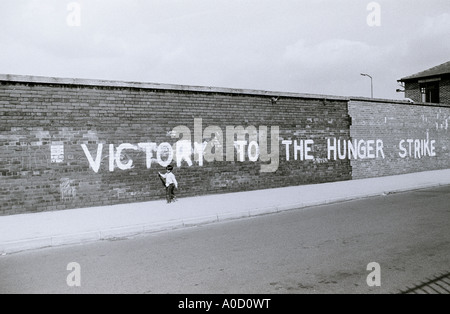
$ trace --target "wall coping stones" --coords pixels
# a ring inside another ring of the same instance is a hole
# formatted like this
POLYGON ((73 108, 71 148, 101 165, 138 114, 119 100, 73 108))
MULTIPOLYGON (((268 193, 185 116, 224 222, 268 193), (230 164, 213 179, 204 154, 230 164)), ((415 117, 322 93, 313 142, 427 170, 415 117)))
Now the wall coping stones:
POLYGON ((229 88, 205 86, 197 86, 170 84, 166 84, 142 82, 136 82, 109 80, 70 78, 49 77, 26 75, 0 74, 0 82, 13 83, 53 85, 85 86, 90 87, 117 88, 143 89, 173 91, 178 91, 202 93, 231 94, 270 97, 279 97, 326 100, 335 101, 354 101, 380 103, 393 103, 411 105, 442 107, 450 107, 450 104, 443 104, 419 103, 408 100, 400 100, 376 98, 356 97, 349 96, 349 97, 329 95, 302 93, 271 91, 249 89, 229 88))
POLYGON ((401 104, 413 106, 417 106, 438 107, 446 107, 446 108, 450 107, 450 104, 440 103, 429 103, 415 102, 411 100, 394 100, 373 98, 357 97, 349 97, 349 101, 352 102, 365 102, 380 103, 401 104))
POLYGON ((31 76, 4 74, 0 74, 0 82, 20 83, 29 84, 62 85, 87 86, 93 87, 116 88, 147 89, 155 90, 178 91, 205 93, 233 94, 244 95, 270 97, 281 97, 296 98, 344 101, 349 101, 349 97, 310 94, 304 93, 283 92, 245 89, 201 86, 195 86, 168 84, 151 83, 141 82, 134 82, 90 79, 68 78, 45 77, 39 76, 31 76))

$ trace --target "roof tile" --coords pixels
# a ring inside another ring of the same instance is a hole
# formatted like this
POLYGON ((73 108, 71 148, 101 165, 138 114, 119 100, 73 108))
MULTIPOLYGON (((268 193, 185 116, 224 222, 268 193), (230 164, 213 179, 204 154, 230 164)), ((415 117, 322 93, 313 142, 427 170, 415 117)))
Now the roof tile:
POLYGON ((443 64, 434 67, 429 69, 410 76, 405 77, 399 80, 400 81, 404 81, 417 79, 447 74, 450 74, 450 61, 443 64))

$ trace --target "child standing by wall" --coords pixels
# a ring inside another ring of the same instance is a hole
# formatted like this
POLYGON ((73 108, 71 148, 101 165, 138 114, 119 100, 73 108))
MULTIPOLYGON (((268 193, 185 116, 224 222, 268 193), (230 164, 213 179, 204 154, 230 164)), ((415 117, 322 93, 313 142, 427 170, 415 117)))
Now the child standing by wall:
POLYGON ((175 176, 172 172, 174 167, 170 165, 166 167, 167 173, 165 174, 158 173, 160 177, 165 179, 166 193, 167 203, 175 202, 176 198, 174 194, 174 188, 178 189, 178 183, 175 176))

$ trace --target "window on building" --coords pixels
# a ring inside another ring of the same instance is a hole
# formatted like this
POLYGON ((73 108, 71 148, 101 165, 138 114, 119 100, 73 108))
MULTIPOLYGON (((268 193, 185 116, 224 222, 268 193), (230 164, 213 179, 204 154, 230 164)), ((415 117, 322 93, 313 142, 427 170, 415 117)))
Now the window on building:
POLYGON ((439 89, 439 82, 432 82, 428 83, 423 83, 420 85, 422 100, 422 102, 429 103, 438 103, 440 102, 439 89))

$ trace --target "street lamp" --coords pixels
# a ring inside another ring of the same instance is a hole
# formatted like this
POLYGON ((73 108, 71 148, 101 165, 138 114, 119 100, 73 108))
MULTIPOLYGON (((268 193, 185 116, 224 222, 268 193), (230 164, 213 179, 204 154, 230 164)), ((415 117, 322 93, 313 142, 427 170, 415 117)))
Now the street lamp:
POLYGON ((372 76, 371 76, 368 74, 361 73, 362 76, 365 76, 370 78, 371 80, 371 98, 373 98, 373 80, 372 76))

